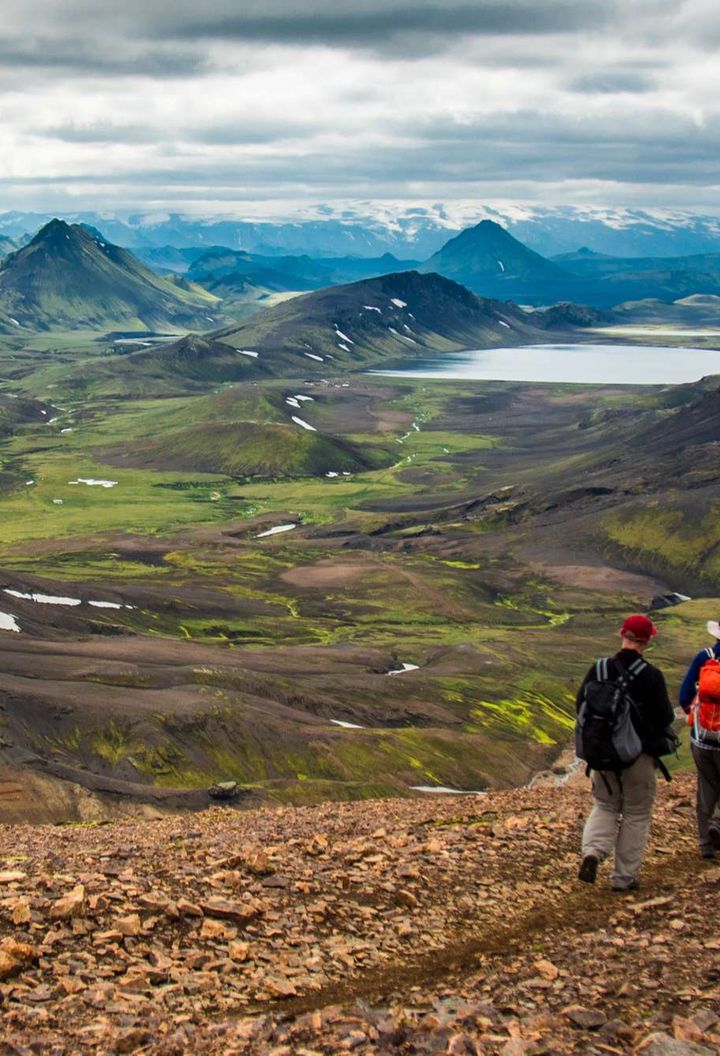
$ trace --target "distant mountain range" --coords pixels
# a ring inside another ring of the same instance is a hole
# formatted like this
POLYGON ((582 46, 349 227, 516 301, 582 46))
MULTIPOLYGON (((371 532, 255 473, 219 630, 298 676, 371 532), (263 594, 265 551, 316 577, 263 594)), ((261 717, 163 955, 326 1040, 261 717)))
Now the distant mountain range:
MULTIPOLYGON (((285 220, 253 220, 191 217, 178 214, 139 213, 110 215, 88 211, 63 214, 67 221, 89 224, 101 230, 107 239, 128 248, 207 249, 216 246, 273 256, 308 254, 314 257, 360 256, 377 258, 388 252, 402 259, 425 260, 441 248, 451 237, 487 218, 500 224, 532 250, 548 257, 585 247, 614 256, 681 256, 720 252, 720 217, 677 211, 500 203, 483 205, 476 202, 413 205, 391 202, 354 202, 335 207, 323 206, 306 209, 304 214, 285 220)), ((0 235, 16 240, 27 239, 52 218, 52 214, 15 211, 0 214, 0 235)))
POLYGON ((720 294, 720 253, 677 257, 634 257, 618 258, 596 253, 586 248, 548 260, 530 249, 494 221, 485 220, 452 239, 418 269, 423 272, 436 272, 452 278, 482 296, 503 299, 536 306, 561 301, 570 301, 599 308, 609 308, 627 301, 654 299, 670 302, 690 296, 720 294))
POLYGON ((194 258, 185 274, 224 300, 231 311, 234 303, 251 303, 270 292, 312 290, 373 276, 416 269, 422 273, 439 273, 465 286, 481 296, 537 306, 569 301, 605 309, 624 302, 651 298, 669 302, 696 294, 720 294, 720 253, 680 257, 613 257, 584 248, 549 260, 532 250, 494 221, 485 220, 450 239, 425 262, 400 260, 389 253, 379 258, 314 258, 307 255, 274 257, 216 247, 194 258))
POLYGON ((0 265, 0 328, 12 331, 12 327, 33 330, 90 328, 122 325, 133 329, 172 325, 179 328, 200 327, 205 329, 218 324, 222 317, 215 312, 219 302, 211 293, 182 279, 171 279, 158 276, 125 249, 115 246, 83 227, 53 219, 27 245, 6 257, 0 265))
MULTIPOLYGON (((111 328, 133 330, 163 327, 210 332, 229 318, 241 320, 297 291, 329 290, 329 303, 338 303, 337 287, 383 275, 397 283, 397 274, 443 275, 485 299, 538 307, 570 302, 599 310, 647 299, 671 302, 693 296, 720 296, 720 253, 677 257, 613 257, 584 248, 548 259, 526 246, 496 222, 486 219, 450 239, 424 263, 399 259, 388 253, 380 257, 312 257, 306 254, 274 256, 215 246, 205 251, 168 249, 149 251, 156 259, 177 260, 185 266, 185 275, 156 273, 129 250, 112 244, 95 228, 53 219, 28 244, 6 256, 0 265, 0 331, 111 328)), ((461 347, 452 313, 448 319, 423 319, 427 332, 449 336, 461 347)), ((298 345, 293 307, 285 306, 290 325, 283 339, 291 350, 298 345)), ((322 339, 317 355, 338 356, 322 339)), ((399 331, 401 340, 418 343, 410 331, 399 331)), ((476 328, 462 326, 461 330, 477 342, 476 328)), ((285 316, 273 313, 273 326, 285 316)))

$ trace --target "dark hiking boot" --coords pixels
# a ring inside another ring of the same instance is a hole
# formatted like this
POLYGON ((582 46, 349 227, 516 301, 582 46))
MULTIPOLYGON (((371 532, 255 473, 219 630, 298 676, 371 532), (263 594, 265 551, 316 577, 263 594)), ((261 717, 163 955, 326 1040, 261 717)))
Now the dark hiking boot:
POLYGON ((583 859, 578 874, 579 880, 585 883, 591 884, 595 883, 599 863, 599 859, 594 854, 588 854, 583 859))
POLYGON ((624 885, 616 884, 612 884, 611 887, 612 891, 616 893, 629 893, 637 891, 640 885, 637 880, 633 879, 628 883, 624 885))
POLYGON ((713 825, 711 825, 708 830, 708 841, 711 847, 715 852, 720 851, 720 827, 713 825))

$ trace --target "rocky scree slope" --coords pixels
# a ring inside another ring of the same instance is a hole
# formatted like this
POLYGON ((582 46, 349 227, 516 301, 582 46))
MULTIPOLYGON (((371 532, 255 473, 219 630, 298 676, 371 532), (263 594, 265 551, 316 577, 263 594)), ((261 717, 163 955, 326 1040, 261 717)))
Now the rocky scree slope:
POLYGON ((711 1056, 720 1044, 720 973, 717 968, 718 940, 708 922, 720 888, 720 868, 697 858, 694 841, 691 780, 683 777, 661 791, 641 891, 621 897, 610 893, 604 869, 595 888, 581 887, 576 880, 579 828, 589 800, 584 782, 578 787, 542 787, 488 795, 246 812, 216 809, 200 815, 82 829, 3 827, 0 866, 0 1031, 5 1053, 26 1054, 44 1049, 56 1055, 141 1052, 158 1056, 322 1053, 546 1056, 644 1053, 648 1056, 711 1056))

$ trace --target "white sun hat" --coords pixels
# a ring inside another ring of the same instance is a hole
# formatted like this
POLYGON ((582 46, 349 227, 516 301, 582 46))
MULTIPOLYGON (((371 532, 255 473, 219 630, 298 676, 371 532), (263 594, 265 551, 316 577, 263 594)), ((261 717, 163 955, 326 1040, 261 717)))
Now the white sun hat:
POLYGON ((707 622, 707 630, 710 635, 720 640, 720 620, 712 621, 712 620, 707 622))

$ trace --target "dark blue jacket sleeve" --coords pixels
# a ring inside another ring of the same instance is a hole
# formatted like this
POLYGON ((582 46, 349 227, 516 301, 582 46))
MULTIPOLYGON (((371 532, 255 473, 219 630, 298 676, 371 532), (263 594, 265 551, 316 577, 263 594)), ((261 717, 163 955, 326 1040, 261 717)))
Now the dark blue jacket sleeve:
POLYGON ((708 658, 707 652, 703 650, 695 656, 691 663, 685 676, 679 692, 679 704, 687 713, 695 696, 697 683, 699 676, 700 669, 708 658))

